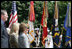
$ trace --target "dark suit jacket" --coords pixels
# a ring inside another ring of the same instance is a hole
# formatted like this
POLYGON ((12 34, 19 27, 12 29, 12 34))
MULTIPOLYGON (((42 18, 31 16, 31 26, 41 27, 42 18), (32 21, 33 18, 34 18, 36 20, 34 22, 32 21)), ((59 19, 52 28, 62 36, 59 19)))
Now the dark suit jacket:
POLYGON ((6 29, 4 22, 1 20, 1 48, 9 48, 9 36, 6 29))

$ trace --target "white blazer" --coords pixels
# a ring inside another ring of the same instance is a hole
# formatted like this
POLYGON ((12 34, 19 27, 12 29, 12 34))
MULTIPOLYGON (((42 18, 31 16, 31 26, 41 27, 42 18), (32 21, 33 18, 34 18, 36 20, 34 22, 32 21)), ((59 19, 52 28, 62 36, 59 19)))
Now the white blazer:
POLYGON ((25 33, 21 33, 18 39, 19 47, 20 48, 30 48, 30 43, 28 38, 26 34, 25 33))

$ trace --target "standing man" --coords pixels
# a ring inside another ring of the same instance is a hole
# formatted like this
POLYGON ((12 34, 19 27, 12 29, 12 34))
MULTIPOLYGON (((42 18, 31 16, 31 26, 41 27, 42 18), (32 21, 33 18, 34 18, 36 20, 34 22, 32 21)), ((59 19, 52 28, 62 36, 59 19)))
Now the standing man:
POLYGON ((45 40, 45 48, 53 48, 53 43, 52 32, 49 31, 51 30, 47 30, 48 34, 45 40))
POLYGON ((5 21, 7 21, 8 17, 7 11, 5 10, 1 10, 1 48, 9 48, 9 42, 8 44, 9 40, 9 36, 6 29, 5 25, 5 21))
POLYGON ((40 46, 39 45, 39 41, 40 43, 39 38, 39 28, 35 28, 35 30, 36 36, 35 34, 36 40, 36 47, 40 46))

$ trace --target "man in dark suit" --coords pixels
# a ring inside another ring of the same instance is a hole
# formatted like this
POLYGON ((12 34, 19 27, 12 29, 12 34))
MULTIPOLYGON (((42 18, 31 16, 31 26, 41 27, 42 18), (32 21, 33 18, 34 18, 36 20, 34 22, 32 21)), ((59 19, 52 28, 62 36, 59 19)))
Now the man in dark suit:
POLYGON ((7 11, 5 10, 1 10, 1 48, 9 48, 9 36, 6 29, 5 25, 5 21, 7 21, 8 17, 7 11))

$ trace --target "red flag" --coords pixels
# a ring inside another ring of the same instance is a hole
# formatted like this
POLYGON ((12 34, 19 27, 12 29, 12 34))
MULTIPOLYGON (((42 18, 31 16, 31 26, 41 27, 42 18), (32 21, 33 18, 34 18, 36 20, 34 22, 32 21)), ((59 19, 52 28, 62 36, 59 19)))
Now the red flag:
POLYGON ((32 0, 30 3, 30 13, 29 20, 31 21, 35 21, 35 17, 34 8, 34 4, 32 0))
POLYGON ((29 27, 29 39, 31 44, 35 39, 34 33, 35 35, 34 30, 34 25, 33 24, 35 23, 33 23, 35 20, 35 16, 34 9, 34 5, 33 1, 30 2, 29 13, 29 17, 28 21, 29 27))
POLYGON ((42 17, 41 24, 43 28, 42 40, 43 47, 45 44, 45 39, 47 36, 47 21, 48 13, 47 6, 47 2, 45 0, 44 4, 43 13, 42 17))
POLYGON ((42 38, 42 43, 44 47, 45 44, 45 39, 47 36, 47 27, 43 27, 43 31, 42 38))
POLYGON ((43 9, 43 13, 41 21, 41 25, 43 26, 43 21, 44 11, 44 7, 43 9))

